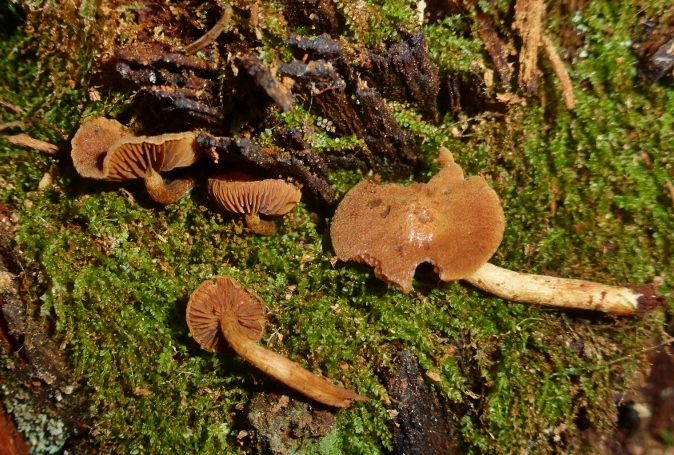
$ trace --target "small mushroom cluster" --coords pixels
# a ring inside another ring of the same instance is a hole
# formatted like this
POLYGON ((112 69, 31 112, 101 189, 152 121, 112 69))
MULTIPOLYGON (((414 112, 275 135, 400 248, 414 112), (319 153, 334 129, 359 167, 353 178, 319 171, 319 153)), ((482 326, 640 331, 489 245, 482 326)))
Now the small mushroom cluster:
MULTIPOLYGON (((135 136, 125 127, 117 121, 104 118, 94 118, 82 124, 72 140, 71 156, 76 170, 83 177, 102 180, 121 181, 143 178, 147 191, 153 200, 162 204, 173 203, 190 191, 197 180, 192 176, 181 177, 166 185, 161 173, 193 165, 204 155, 199 146, 194 132, 175 133, 156 136, 135 136)), ((231 212, 244 214, 247 226, 254 232, 263 235, 273 235, 276 231, 275 222, 260 219, 260 214, 273 216, 287 214, 301 199, 301 192, 296 186, 281 179, 256 180, 239 172, 234 171, 208 179, 209 194, 221 208, 231 212)))
POLYGON ((167 204, 177 201, 193 187, 195 180, 190 177, 175 180, 169 184, 165 184, 160 173, 194 164, 201 158, 202 154, 196 143, 196 135, 191 132, 153 136, 135 136, 117 121, 104 118, 95 118, 83 124, 72 139, 72 150, 71 154, 75 168, 81 176, 96 179, 115 181, 122 181, 143 178, 149 194, 158 203, 167 204))
POLYGON ((374 267, 376 276, 399 287, 405 294, 410 291, 416 267, 423 262, 431 262, 442 281, 463 279, 476 287, 508 300, 551 306, 592 310, 621 315, 628 315, 662 305, 664 301, 651 284, 631 287, 606 285, 582 280, 568 279, 514 272, 498 267, 487 262, 499 246, 503 236, 505 219, 497 195, 480 176, 464 179, 462 169, 455 163, 450 152, 442 148, 438 160, 444 168, 426 184, 413 183, 407 187, 393 184, 380 184, 372 180, 363 181, 349 191, 336 210, 331 227, 331 238, 337 258, 344 261, 354 260, 364 262, 374 267))
POLYGON ((187 306, 187 323, 193 338, 203 347, 214 352, 222 352, 228 345, 245 360, 264 372, 315 401, 331 406, 344 408, 349 406, 352 401, 370 401, 365 397, 341 387, 337 386, 310 372, 286 358, 256 344, 260 340, 264 327, 264 304, 258 296, 243 287, 232 278, 227 276, 218 276, 213 279, 202 282, 192 294, 187 306))

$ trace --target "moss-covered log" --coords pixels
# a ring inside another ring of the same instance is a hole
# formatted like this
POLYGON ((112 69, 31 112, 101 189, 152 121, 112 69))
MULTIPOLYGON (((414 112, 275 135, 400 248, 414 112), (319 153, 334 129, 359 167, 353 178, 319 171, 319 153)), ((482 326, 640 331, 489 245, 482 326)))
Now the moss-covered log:
POLYGON ((194 56, 185 50, 221 20, 224 9, 217 1, 135 2, 108 0, 44 3, 29 0, 0 5, 0 252, 2 256, 1 400, 37 454, 66 448, 75 453, 285 453, 386 453, 398 450, 394 429, 404 387, 391 383, 397 350, 418 361, 414 378, 427 380, 422 392, 435 394, 433 411, 445 414, 457 453, 578 453, 583 447, 598 450, 614 436, 621 397, 640 388, 648 372, 648 352, 668 341, 662 329, 672 315, 674 220, 674 89, 668 63, 653 60, 672 37, 674 14, 670 1, 583 1, 561 6, 547 4, 537 29, 547 47, 528 53, 528 87, 519 87, 520 53, 528 39, 513 2, 404 2, 400 0, 233 2, 229 24, 194 56), (442 284, 428 268, 420 267, 409 295, 380 282, 366 266, 334 262, 327 226, 336 202, 359 180, 377 174, 383 180, 426 181, 438 171, 434 160, 441 145, 448 148, 468 175, 483 175, 502 199, 506 220, 505 238, 492 262, 509 269, 617 284, 657 283, 671 306, 627 319, 527 306, 494 298, 460 282, 442 284), (202 280, 226 273, 257 293, 270 309, 269 328, 262 345, 372 400, 335 413, 307 410, 302 397, 257 372, 232 353, 211 354, 192 341, 184 317, 188 296, 202 280), (192 192, 175 204, 160 206, 147 197, 140 182, 125 184, 84 179, 76 174, 69 156, 69 140, 85 117, 114 117, 141 135, 198 129, 209 159, 193 168, 199 180, 192 192), (282 221, 275 237, 252 236, 239 219, 220 212, 206 194, 205 179, 229 166, 260 177, 288 178, 304 186, 304 201, 282 221), (20 133, 56 145, 53 156, 12 143, 2 135, 20 133), (574 104, 559 78, 567 70, 574 104))

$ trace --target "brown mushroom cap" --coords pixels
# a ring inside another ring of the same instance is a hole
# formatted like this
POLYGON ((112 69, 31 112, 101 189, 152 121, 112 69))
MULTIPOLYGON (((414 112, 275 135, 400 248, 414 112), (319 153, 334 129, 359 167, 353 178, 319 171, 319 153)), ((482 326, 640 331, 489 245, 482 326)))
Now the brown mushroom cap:
POLYGON ((75 169, 83 177, 98 179, 104 179, 106 176, 103 170, 103 162, 106 154, 112 145, 121 139, 132 135, 120 122, 105 118, 93 118, 82 124, 71 141, 72 148, 71 155, 75 169))
POLYGON ((217 352, 223 351, 228 344, 223 335, 220 328, 220 320, 223 313, 229 311, 234 313, 240 325, 241 331, 250 339, 256 342, 260 340, 264 329, 264 304, 259 297, 244 288, 232 278, 227 276, 218 276, 210 280, 202 282, 192 294, 187 306, 187 323, 193 337, 200 345, 209 350, 217 352))
POLYGON ((472 274, 493 255, 502 240, 505 224, 505 218, 497 195, 482 177, 463 178, 462 169, 446 154, 441 154, 441 163, 446 166, 426 184, 414 183, 406 187, 395 184, 380 184, 370 180, 363 181, 350 190, 339 205, 332 220, 331 235, 333 245, 338 259, 362 261, 374 267, 376 276, 399 287, 405 293, 409 292, 416 267, 423 262, 431 263, 442 280, 447 281, 460 279, 472 274))
POLYGON ((157 136, 141 136, 121 139, 111 146, 103 163, 104 179, 119 181, 145 177, 147 169, 151 167, 158 172, 168 171, 175 168, 189 166, 198 161, 202 154, 196 141, 196 134, 192 132, 166 134, 157 136))
POLYGON ((235 213, 260 213, 266 215, 282 215, 291 211, 301 198, 301 192, 295 185, 279 179, 253 180, 249 177, 239 173, 230 173, 208 179, 209 191, 214 200, 226 210, 235 213))

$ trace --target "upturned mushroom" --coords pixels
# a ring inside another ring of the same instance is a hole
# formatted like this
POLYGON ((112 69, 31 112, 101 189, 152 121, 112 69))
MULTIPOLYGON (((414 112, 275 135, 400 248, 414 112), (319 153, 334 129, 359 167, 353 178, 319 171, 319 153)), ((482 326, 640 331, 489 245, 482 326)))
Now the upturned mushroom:
POLYGON ((195 179, 191 177, 177 179, 169 184, 165 184, 160 172, 166 172, 176 168, 190 166, 203 156, 193 132, 166 134, 158 136, 134 136, 122 125, 116 121, 102 118, 96 118, 83 124, 73 138, 71 155, 76 169, 80 175, 84 177, 104 180, 121 181, 139 178, 143 178, 149 194, 157 203, 166 204, 177 201, 194 186, 195 179))
POLYGON ((501 242, 505 226, 504 215, 497 195, 481 176, 464 179, 462 170, 451 158, 448 151, 442 157, 445 166, 427 183, 413 183, 406 187, 395 184, 380 184, 373 180, 365 180, 350 190, 339 205, 331 222, 331 236, 336 255, 341 261, 356 260, 373 266, 376 276, 399 287, 405 294, 410 291, 416 267, 423 262, 431 263, 442 280, 448 281, 463 278, 473 273, 492 256, 501 242))
POLYGON ((359 183, 347 193, 335 212, 330 232, 337 259, 362 261, 374 267, 376 276, 399 287, 405 293, 409 292, 416 267, 423 262, 431 263, 442 281, 463 279, 476 287, 508 300, 552 306, 593 310, 622 315, 630 314, 662 305, 664 301, 652 285, 629 287, 604 285, 583 280, 575 280, 514 272, 498 267, 487 262, 499 246, 504 230, 504 216, 497 195, 480 176, 464 179, 462 169, 454 162, 451 153, 442 148, 438 160, 444 167, 426 184, 414 183, 407 187, 393 184, 383 185, 370 180, 359 183))
POLYGON ((349 406, 352 401, 369 401, 367 398, 341 387, 335 385, 303 368, 296 363, 257 344, 264 328, 264 304, 258 296, 244 288, 229 276, 218 276, 213 279, 202 282, 192 294, 187 306, 187 323, 194 339, 206 349, 216 352, 221 352, 227 344, 239 355, 254 366, 281 382, 316 401, 331 406, 344 408, 349 406))
POLYGON ((215 202, 224 209, 230 212, 244 214, 247 226, 255 233, 268 236, 274 235, 276 231, 276 224, 271 220, 261 220, 259 214, 273 216, 284 215, 292 210, 301 198, 301 191, 293 184, 280 179, 254 180, 251 176, 238 172, 230 172, 208 179, 209 193, 215 202))

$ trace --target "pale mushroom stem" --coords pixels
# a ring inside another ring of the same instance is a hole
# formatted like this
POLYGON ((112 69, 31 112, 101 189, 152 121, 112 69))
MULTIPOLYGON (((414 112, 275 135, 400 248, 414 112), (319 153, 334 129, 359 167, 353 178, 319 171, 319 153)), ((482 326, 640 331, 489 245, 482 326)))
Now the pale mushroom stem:
POLYGON ((652 285, 647 285, 634 287, 612 286, 581 280, 560 278, 515 272, 487 263, 474 273, 463 279, 475 287, 505 299, 518 302, 558 307, 599 311, 619 315, 630 315, 641 309, 645 309, 661 305, 661 297, 658 297, 652 285))
POLYGON ((190 191, 194 187, 196 180, 191 177, 177 179, 167 185, 159 173, 150 167, 146 172, 144 180, 146 188, 149 194, 154 201, 161 204, 169 204, 177 201, 190 191))
POLYGON ((258 213, 250 213, 245 215, 245 221, 247 226, 254 232, 260 235, 269 236, 273 236, 276 232, 277 228, 275 222, 271 220, 261 220, 258 213))
POLYGON ((314 400, 330 406, 345 408, 349 406, 352 401, 369 401, 369 399, 356 393, 335 385, 303 368, 296 363, 280 355, 266 349, 258 345, 241 332, 236 316, 225 311, 220 319, 220 326, 224 336, 234 351, 244 359, 270 376, 314 400))

